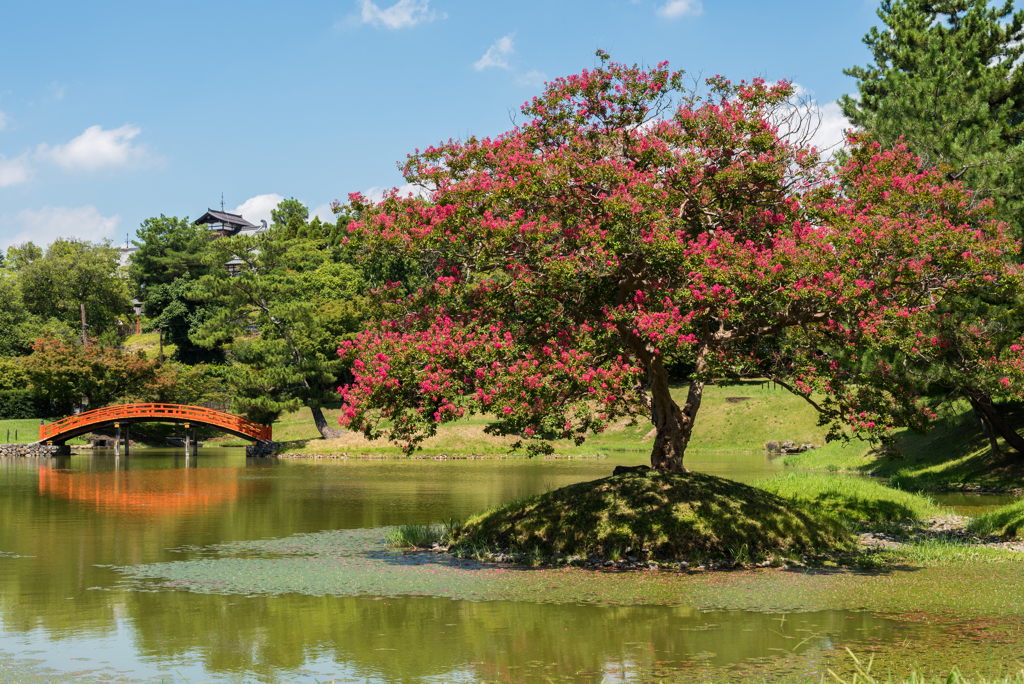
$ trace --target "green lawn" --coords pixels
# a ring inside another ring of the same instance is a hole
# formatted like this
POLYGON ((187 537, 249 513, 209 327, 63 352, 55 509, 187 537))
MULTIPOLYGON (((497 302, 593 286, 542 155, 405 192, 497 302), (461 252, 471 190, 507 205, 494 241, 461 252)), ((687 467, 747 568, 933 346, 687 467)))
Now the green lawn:
MULTIPOLYGON (((955 407, 934 425, 928 434, 920 435, 905 431, 898 442, 899 455, 887 454, 861 443, 846 445, 835 444, 821 450, 785 457, 784 465, 805 469, 860 472, 889 478, 892 485, 906 490, 923 491, 957 488, 966 484, 988 487, 1009 488, 1024 486, 1024 460, 1000 439, 1002 456, 995 458, 968 405, 962 404, 955 407)), ((1007 405, 1004 412, 1011 425, 1024 429, 1024 407, 1007 405)))
POLYGON ((0 442, 7 443, 24 443, 35 442, 39 440, 39 429, 40 421, 37 419, 0 419, 0 442))
MULTIPOLYGON (((747 381, 736 385, 707 387, 688 451, 763 450, 765 442, 789 440, 824 444, 825 430, 817 426, 816 414, 805 401, 782 390, 761 389, 759 381, 747 381)), ((386 454, 400 454, 399 448, 385 441, 368 442, 356 434, 349 434, 338 440, 320 441, 309 410, 303 409, 283 416, 273 424, 275 441, 289 443, 289 451, 317 453, 332 452, 386 454)), ((515 438, 499 438, 483 434, 489 419, 477 416, 440 427, 438 435, 423 443, 425 454, 505 454, 515 438)), ((556 454, 583 455, 614 452, 649 453, 653 439, 652 424, 643 419, 635 426, 628 426, 624 420, 599 435, 593 435, 579 448, 568 440, 555 442, 556 454)), ((686 395, 686 386, 678 386, 672 390, 676 400, 682 403, 686 395)), ((340 410, 324 410, 329 423, 335 427, 340 410)))

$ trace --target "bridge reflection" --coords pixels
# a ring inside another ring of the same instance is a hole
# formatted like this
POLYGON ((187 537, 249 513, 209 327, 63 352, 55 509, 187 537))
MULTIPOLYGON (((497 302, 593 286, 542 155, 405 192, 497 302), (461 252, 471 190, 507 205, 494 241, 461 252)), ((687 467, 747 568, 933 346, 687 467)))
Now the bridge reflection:
POLYGON ((98 472, 86 472, 40 468, 38 486, 40 495, 79 503, 97 511, 118 514, 161 516, 188 513, 216 507, 240 498, 269 493, 271 483, 240 479, 240 470, 229 468, 199 468, 98 472))

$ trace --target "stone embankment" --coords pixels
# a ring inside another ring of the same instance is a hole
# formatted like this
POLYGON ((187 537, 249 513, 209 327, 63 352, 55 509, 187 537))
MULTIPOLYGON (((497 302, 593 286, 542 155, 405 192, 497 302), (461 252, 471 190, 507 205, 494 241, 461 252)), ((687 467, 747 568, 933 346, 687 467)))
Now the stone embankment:
POLYGON ((246 446, 246 458, 259 457, 268 457, 272 456, 280 449, 282 445, 272 442, 259 442, 246 446))
POLYGON ((790 440, 781 442, 771 441, 765 444, 765 448, 768 452, 780 455, 796 454, 817 448, 814 443, 797 444, 790 440))
POLYGON ((50 457, 64 455, 69 455, 71 452, 69 445, 49 445, 43 444, 31 443, 29 444, 0 444, 0 458, 19 457, 50 457))

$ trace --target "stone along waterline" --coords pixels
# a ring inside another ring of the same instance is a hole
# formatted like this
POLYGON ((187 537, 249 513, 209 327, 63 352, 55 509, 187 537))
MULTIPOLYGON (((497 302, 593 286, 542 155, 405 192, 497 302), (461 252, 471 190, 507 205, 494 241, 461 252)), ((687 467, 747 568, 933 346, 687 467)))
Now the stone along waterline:
MULTIPOLYGON (((130 677, 173 676, 175 667, 190 681, 257 679, 459 680, 592 681, 598 672, 627 680, 662 672, 668 681, 705 673, 721 680, 743 672, 804 674, 842 666, 841 645, 881 652, 897 641, 927 660, 936 643, 955 643, 964 660, 1017 646, 1011 630, 1020 618, 1007 598, 1021 578, 1015 568, 960 573, 955 581, 934 570, 896 573, 889 576, 763 572, 683 580, 656 573, 634 573, 633 578, 583 571, 515 571, 460 562, 428 562, 383 548, 383 526, 456 519, 508 499, 606 475, 618 461, 545 461, 276 463, 265 459, 246 460, 240 450, 210 448, 186 464, 183 451, 138 449, 126 462, 98 452, 54 461, 0 460, 0 650, 17 659, 35 659, 64 671, 89 670, 101 680, 109 667, 130 677)), ((729 478, 755 479, 779 470, 760 454, 710 454, 691 465, 729 478)))

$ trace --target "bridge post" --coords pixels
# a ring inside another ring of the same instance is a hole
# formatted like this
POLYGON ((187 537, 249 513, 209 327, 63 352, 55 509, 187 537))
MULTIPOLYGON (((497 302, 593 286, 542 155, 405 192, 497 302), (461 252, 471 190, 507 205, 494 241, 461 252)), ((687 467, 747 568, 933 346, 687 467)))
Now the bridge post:
POLYGON ((188 459, 190 455, 190 445, 189 430, 190 424, 185 422, 184 427, 184 433, 185 451, 186 459, 188 459))
POLYGON ((119 422, 115 422, 114 425, 116 430, 115 439, 115 457, 119 457, 120 453, 121 431, 119 422))

